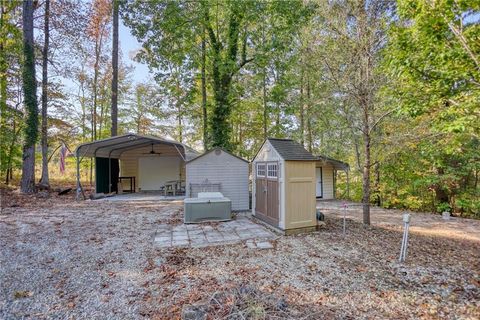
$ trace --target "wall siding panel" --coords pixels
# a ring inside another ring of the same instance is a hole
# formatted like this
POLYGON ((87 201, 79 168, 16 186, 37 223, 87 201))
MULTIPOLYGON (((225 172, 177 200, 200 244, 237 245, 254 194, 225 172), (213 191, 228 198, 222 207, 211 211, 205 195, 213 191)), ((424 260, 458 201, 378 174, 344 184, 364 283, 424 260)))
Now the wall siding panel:
POLYGON ((187 191, 187 197, 190 197, 190 183, 203 183, 207 178, 210 183, 221 183, 221 191, 225 197, 229 198, 232 202, 232 210, 240 211, 249 209, 249 164, 221 150, 218 155, 213 151, 192 162, 187 163, 186 168, 186 173, 187 181, 186 185, 187 191))
MULTIPOLYGON (((146 153, 150 152, 152 150, 152 146, 146 146, 140 148, 123 152, 120 157, 120 176, 134 176, 136 179, 136 192, 138 192, 140 183, 139 179, 138 168, 138 158, 148 156, 146 153)), ((174 147, 167 145, 160 145, 160 144, 153 147, 154 151, 160 153, 160 157, 163 156, 178 156, 180 160, 180 170, 181 178, 184 179, 185 177, 185 166, 183 160, 180 156, 178 152, 174 147)), ((129 189, 129 182, 123 181, 123 189, 129 189)))
POLYGON ((322 169, 323 195, 324 196, 320 199, 334 199, 334 169, 332 165, 330 164, 324 164, 320 165, 317 165, 317 167, 321 167, 322 169))
POLYGON ((315 171, 315 162, 305 161, 285 161, 285 217, 286 221, 285 225, 285 229, 290 229, 316 226, 316 207, 315 192, 316 188, 315 171))

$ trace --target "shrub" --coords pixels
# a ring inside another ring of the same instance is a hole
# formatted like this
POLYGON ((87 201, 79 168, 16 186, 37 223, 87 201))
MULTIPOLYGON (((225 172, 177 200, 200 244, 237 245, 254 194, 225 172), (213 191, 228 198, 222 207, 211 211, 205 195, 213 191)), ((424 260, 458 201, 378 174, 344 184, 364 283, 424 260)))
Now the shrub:
POLYGON ((450 212, 452 211, 451 208, 450 204, 446 202, 440 202, 436 207, 436 209, 437 213, 441 213, 446 211, 450 212))

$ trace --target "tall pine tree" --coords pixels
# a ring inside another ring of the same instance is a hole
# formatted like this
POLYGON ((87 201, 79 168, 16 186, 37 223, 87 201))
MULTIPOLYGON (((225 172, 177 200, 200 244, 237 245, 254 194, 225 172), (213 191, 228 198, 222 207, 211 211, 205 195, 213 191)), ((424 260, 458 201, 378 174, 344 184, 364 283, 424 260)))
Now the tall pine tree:
POLYGON ((23 150, 22 179, 21 177, 21 191, 24 193, 31 193, 35 192, 35 145, 38 135, 38 109, 36 93, 37 86, 35 76, 34 38, 33 19, 34 5, 32 0, 27 0, 23 2, 23 54, 24 58, 23 67, 23 89, 25 109, 26 110, 25 138, 23 150))

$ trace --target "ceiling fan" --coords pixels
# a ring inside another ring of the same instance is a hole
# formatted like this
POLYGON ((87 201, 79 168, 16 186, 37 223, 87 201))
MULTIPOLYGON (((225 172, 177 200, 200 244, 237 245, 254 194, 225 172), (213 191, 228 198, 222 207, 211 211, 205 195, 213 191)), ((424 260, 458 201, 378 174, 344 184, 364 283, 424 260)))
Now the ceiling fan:
POLYGON ((154 143, 151 143, 151 150, 148 152, 142 154, 155 155, 159 155, 162 153, 158 152, 155 152, 154 149, 154 143))

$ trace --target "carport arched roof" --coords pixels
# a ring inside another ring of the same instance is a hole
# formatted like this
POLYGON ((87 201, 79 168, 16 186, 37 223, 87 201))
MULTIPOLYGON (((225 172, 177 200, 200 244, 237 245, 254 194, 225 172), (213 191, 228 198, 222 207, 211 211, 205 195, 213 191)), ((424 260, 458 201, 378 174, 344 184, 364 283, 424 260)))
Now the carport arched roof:
POLYGON ((150 136, 144 136, 130 133, 128 134, 122 135, 95 141, 82 144, 77 147, 75 153, 80 159, 86 157, 95 157, 118 158, 120 157, 122 153, 126 151, 148 146, 152 144, 157 144, 170 145, 176 149, 185 161, 189 161, 199 155, 197 152, 191 148, 179 142, 162 138, 150 136))

